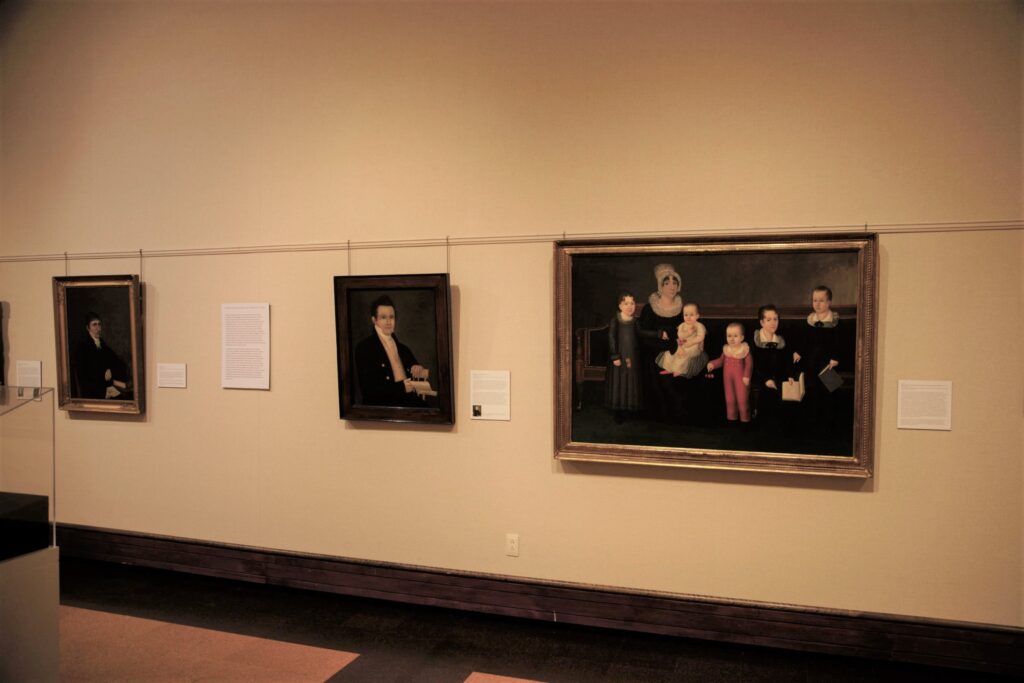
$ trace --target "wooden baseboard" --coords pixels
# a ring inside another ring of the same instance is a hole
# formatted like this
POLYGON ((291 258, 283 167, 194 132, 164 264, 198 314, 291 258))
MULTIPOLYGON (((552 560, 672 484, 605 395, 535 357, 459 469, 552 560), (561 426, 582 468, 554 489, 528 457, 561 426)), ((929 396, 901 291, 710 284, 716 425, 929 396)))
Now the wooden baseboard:
POLYGON ((63 555, 400 602, 607 628, 822 653, 907 662, 1003 674, 1024 675, 1024 629, 970 623, 645 592, 479 574, 287 552, 64 524, 58 526, 58 544, 63 555))

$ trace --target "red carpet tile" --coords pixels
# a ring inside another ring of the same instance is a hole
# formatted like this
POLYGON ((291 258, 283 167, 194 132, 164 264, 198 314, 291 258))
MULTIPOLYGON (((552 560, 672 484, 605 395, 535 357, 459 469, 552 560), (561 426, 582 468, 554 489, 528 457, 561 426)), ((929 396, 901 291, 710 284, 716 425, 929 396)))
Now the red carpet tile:
POLYGON ((91 681, 212 681, 281 682, 324 681, 355 660, 358 654, 300 645, 84 609, 62 606, 60 610, 60 678, 62 682, 91 681))
POLYGON ((468 677, 464 683, 540 683, 542 682, 526 679, 516 678, 476 672, 468 677))

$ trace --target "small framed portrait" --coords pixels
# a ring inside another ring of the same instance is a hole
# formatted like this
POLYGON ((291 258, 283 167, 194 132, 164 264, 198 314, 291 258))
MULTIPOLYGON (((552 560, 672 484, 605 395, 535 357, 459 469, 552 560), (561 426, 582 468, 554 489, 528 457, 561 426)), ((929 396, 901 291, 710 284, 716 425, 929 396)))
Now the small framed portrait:
POLYGON ((602 242, 565 241, 556 244, 556 434, 556 459, 740 470, 754 470, 868 478, 873 473, 874 387, 877 299, 877 236, 868 233, 847 235, 748 237, 602 242))
POLYGON ((422 275, 338 276, 334 278, 340 413, 342 419, 454 425, 454 414, 449 283, 447 274, 422 275))
POLYGON ((58 402, 61 409, 86 412, 144 414, 145 405, 142 290, 138 275, 113 275, 109 276, 54 277, 53 284, 58 380, 58 402))

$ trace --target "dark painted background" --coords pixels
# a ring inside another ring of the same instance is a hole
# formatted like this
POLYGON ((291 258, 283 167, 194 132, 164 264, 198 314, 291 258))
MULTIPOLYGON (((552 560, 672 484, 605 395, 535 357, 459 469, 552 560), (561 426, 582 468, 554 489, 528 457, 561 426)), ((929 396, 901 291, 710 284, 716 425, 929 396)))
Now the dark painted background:
POLYGON ((681 295, 685 303, 693 301, 701 305, 730 305, 750 307, 750 318, 755 318, 758 306, 768 303, 806 306, 809 314, 812 289, 821 283, 833 289, 833 304, 838 305, 856 305, 858 301, 858 276, 857 253, 853 251, 801 252, 779 253, 758 252, 715 254, 678 252, 674 253, 617 255, 577 254, 572 257, 572 275, 573 329, 605 324, 617 311, 618 292, 630 291, 639 303, 646 303, 656 288, 654 266, 663 263, 672 264, 682 279, 681 295))
MULTIPOLYGON (((348 294, 350 351, 354 354, 355 347, 361 340, 374 333, 370 307, 373 301, 381 295, 388 295, 395 304, 396 314, 395 334, 400 342, 409 347, 421 365, 430 370, 429 379, 433 388, 437 390, 437 374, 438 370, 436 322, 434 300, 435 292, 434 288, 412 288, 408 289, 349 289, 348 294)), ((354 391, 353 402, 359 405, 362 401, 357 381, 353 378, 354 391)))
MULTIPOLYGON (((131 373, 132 367, 131 340, 131 303, 129 286, 108 286, 69 287, 65 289, 70 368, 71 376, 75 376, 75 350, 78 344, 88 338, 86 317, 91 313, 99 314, 102 322, 101 338, 117 355, 131 373)), ((71 382, 73 395, 75 391, 75 382, 71 382)))

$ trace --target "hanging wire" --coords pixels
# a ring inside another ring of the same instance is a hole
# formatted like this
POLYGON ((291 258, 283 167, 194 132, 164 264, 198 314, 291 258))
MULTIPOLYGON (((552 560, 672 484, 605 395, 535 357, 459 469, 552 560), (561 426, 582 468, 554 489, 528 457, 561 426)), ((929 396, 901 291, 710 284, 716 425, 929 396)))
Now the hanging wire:
MULTIPOLYGON (((632 231, 608 231, 573 234, 576 240, 598 239, 603 240, 613 239, 632 240, 648 238, 732 237, 764 235, 768 237, 858 232, 865 229, 881 234, 955 233, 990 231, 1024 231, 1024 220, 1009 220, 918 223, 858 224, 842 224, 819 226, 755 226, 720 228, 639 229, 632 231)), ((337 243, 319 243, 154 250, 145 254, 149 258, 273 253, 318 252, 348 250, 350 262, 352 249, 374 249, 436 247, 445 245, 446 241, 440 238, 352 241, 337 243)), ((567 232, 549 234, 532 234, 465 237, 446 240, 451 246, 523 244, 551 242, 567 239, 567 232)), ((135 251, 122 252, 83 252, 72 255, 64 252, 65 260, 94 260, 134 258, 135 251)), ((9 262, 51 261, 61 259, 61 253, 0 256, 0 263, 9 262)))
POLYGON ((347 274, 352 276, 352 257, 351 240, 347 240, 347 274))
POLYGON ((140 281, 144 281, 143 272, 143 251, 141 248, 138 250, 139 264, 139 277, 140 281))
POLYGON ((450 262, 451 248, 450 237, 446 236, 445 240, 446 246, 446 274, 450 275, 450 262))
POLYGON ((69 263, 68 254, 66 250, 64 253, 65 276, 66 278, 69 274, 69 263))

